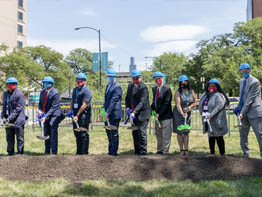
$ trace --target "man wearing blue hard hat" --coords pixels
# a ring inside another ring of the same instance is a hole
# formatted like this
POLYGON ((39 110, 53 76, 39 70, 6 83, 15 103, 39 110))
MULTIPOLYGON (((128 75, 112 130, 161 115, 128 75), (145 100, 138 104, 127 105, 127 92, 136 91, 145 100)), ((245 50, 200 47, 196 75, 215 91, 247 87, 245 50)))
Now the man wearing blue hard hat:
POLYGON ((62 112, 60 108, 60 95, 58 91, 53 87, 55 82, 53 78, 49 76, 48 76, 43 79, 43 88, 40 93, 40 98, 38 106, 39 114, 39 118, 41 118, 41 120, 44 126, 44 136, 49 136, 49 138, 45 140, 45 154, 47 155, 51 154, 56 155, 58 151, 58 127, 60 122, 62 118, 62 112))
POLYGON ((261 86, 259 80, 251 75, 251 67, 248 63, 244 63, 240 65, 240 72, 243 77, 240 81, 240 100, 237 108, 234 109, 234 113, 238 114, 243 126, 240 129, 240 143, 243 153, 245 157, 249 157, 248 138, 249 131, 251 126, 256 136, 259 146, 260 152, 260 156, 262 156, 262 114, 261 91, 261 86))
POLYGON ((134 130, 132 130, 132 132, 134 143, 135 154, 140 155, 146 155, 147 153, 147 129, 148 123, 150 116, 150 110, 148 89, 146 85, 142 82, 141 77, 141 73, 137 70, 133 70, 131 73, 132 80, 133 82, 128 85, 127 94, 125 100, 126 107, 127 111, 131 110, 132 112, 130 116, 131 119, 133 119, 134 124, 137 128, 134 130))
POLYGON ((17 87, 18 83, 17 79, 13 77, 9 77, 6 82, 7 88, 8 90, 4 92, 3 97, 3 109, 1 113, 1 117, 4 121, 4 123, 10 123, 11 127, 6 127, 7 153, 11 156, 15 154, 14 148, 15 142, 15 136, 16 134, 17 144, 17 154, 23 154, 24 152, 24 125, 26 121, 26 117, 24 112, 24 108, 25 104, 24 95, 17 87))
POLYGON ((86 82, 87 79, 85 74, 83 73, 78 73, 76 77, 76 86, 73 90, 72 97, 71 108, 73 116, 73 122, 74 134, 76 138, 76 143, 77 147, 76 154, 82 155, 83 154, 88 154, 89 144, 89 133, 88 133, 91 115, 91 101, 92 95, 90 89, 87 87, 86 82), (77 126, 81 127, 82 129, 80 130, 76 130, 77 126))
POLYGON ((153 78, 155 81, 156 86, 152 88, 153 96, 153 100, 151 106, 151 108, 156 114, 155 113, 156 123, 158 120, 159 124, 155 124, 155 131, 157 142, 157 154, 168 154, 171 140, 172 129, 171 128, 172 110, 171 106, 172 96, 171 88, 164 84, 163 77, 164 79, 164 74, 160 72, 156 72, 153 74, 153 78))
POLYGON ((104 108, 106 113, 105 112, 106 126, 106 131, 108 138, 109 145, 108 146, 108 154, 111 155, 116 156, 118 151, 119 139, 118 131, 119 125, 119 123, 122 117, 122 109, 121 105, 122 95, 122 89, 119 84, 115 81, 116 73, 114 70, 108 69, 107 73, 106 74, 108 83, 105 90, 104 108), (111 124, 113 127, 112 129, 110 126, 111 124))

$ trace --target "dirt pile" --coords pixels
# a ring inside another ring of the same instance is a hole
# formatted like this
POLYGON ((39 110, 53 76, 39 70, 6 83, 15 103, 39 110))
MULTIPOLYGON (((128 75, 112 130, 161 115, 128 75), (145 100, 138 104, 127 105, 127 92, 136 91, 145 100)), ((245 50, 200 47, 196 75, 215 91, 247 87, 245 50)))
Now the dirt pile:
POLYGON ((133 180, 140 181, 154 179, 167 179, 171 180, 176 179, 182 180, 189 179, 195 181, 221 179, 229 179, 247 176, 262 176, 262 160, 256 159, 251 159, 235 156, 214 157, 210 156, 205 157, 169 155, 149 155, 145 156, 125 155, 114 157, 106 155, 90 155, 84 156, 68 155, 46 156, 39 156, 17 155, 12 157, 4 156, 0 156, 0 177, 9 180, 21 180, 34 182, 39 181, 44 181, 56 178, 63 178, 75 182, 91 179, 97 179, 101 178, 106 179, 112 179, 133 180))

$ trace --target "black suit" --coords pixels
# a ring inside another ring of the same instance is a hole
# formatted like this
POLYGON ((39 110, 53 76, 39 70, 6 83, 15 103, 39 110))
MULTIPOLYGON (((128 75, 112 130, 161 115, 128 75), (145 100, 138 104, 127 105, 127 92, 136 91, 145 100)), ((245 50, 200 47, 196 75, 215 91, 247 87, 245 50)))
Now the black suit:
POLYGON ((144 155, 147 153, 147 129, 148 121, 150 117, 150 110, 148 89, 147 86, 142 82, 141 82, 137 85, 135 93, 133 93, 134 88, 134 84, 132 83, 128 85, 127 94, 125 100, 126 108, 130 108, 131 109, 133 108, 135 115, 134 124, 140 128, 137 130, 133 130, 133 138, 134 142, 135 154, 144 155))
POLYGON ((153 94, 153 101, 151 105, 151 109, 156 111, 157 114, 159 114, 159 118, 158 118, 160 121, 170 119, 172 118, 172 109, 171 105, 172 97, 172 93, 170 87, 163 85, 159 94, 157 102, 155 103, 156 92, 158 87, 156 86, 152 88, 153 94))

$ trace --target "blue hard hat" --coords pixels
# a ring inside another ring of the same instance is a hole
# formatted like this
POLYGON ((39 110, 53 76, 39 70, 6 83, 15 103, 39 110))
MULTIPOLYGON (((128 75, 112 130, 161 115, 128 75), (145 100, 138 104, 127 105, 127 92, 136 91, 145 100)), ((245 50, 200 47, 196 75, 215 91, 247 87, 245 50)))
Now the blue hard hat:
POLYGON ((158 71, 153 74, 153 79, 159 77, 164 78, 164 77, 163 73, 162 73, 158 71))
POLYGON ((239 70, 246 69, 252 69, 252 68, 248 63, 244 63, 240 65, 239 70))
POLYGON ((44 78, 42 82, 45 83, 46 82, 54 84, 54 79, 52 77, 48 76, 44 78))
POLYGON ((189 79, 186 75, 183 75, 179 76, 178 82, 179 81, 180 82, 185 81, 189 81, 189 79))
POLYGON ((215 78, 211 79, 208 83, 209 84, 212 84, 210 83, 220 85, 219 81, 216 79, 215 78))
POLYGON ((140 77, 141 75, 141 73, 137 70, 133 70, 131 74, 132 79, 133 78, 136 77, 140 77))
POLYGON ((16 78, 14 77, 9 77, 6 82, 6 84, 13 83, 19 84, 18 83, 18 82, 16 78))
POLYGON ((76 77, 76 79, 84 79, 86 82, 86 78, 87 79, 85 74, 83 73, 78 73, 76 77))
POLYGON ((115 77, 116 77, 116 72, 114 70, 110 69, 108 69, 106 75, 106 76, 115 77))

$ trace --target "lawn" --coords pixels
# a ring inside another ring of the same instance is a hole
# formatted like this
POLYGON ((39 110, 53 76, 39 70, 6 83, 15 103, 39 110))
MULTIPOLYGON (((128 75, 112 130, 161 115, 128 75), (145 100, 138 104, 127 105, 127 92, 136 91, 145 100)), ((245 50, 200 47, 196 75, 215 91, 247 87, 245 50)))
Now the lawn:
MULTIPOLYGON (((226 180, 204 181, 195 183, 190 180, 185 181, 173 180, 154 180, 139 182, 132 181, 98 180, 89 180, 79 183, 71 183, 67 180, 59 179, 41 183, 31 183, 23 181, 8 181, 0 178, 0 195, 3 196, 89 196, 262 196, 262 188, 261 186, 262 178, 258 177, 248 177, 235 180, 226 180)), ((190 156, 204 156, 208 155, 208 144, 207 135, 199 131, 191 131, 190 138, 190 156)), ((107 154, 107 137, 102 127, 94 127, 94 129, 90 134, 90 154, 107 154)), ((70 153, 75 154, 75 139, 72 131, 70 127, 60 127, 59 132, 59 154, 70 153)), ((43 153, 44 149, 44 143, 36 138, 36 135, 40 135, 40 130, 38 129, 34 132, 26 129, 25 136, 25 154, 32 155, 38 155, 43 153)), ((133 146, 132 141, 131 130, 120 129, 120 139, 119 152, 121 158, 121 154, 132 154, 133 146)), ((242 155, 239 143, 239 132, 232 132, 230 138, 227 134, 225 137, 226 149, 226 154, 242 155)), ((253 158, 259 158, 258 144, 253 133, 250 133, 249 140, 249 146, 251 150, 250 156, 253 158)), ((156 152, 156 140, 154 135, 148 135, 148 152, 151 154, 156 152)), ((0 128, 0 138, 2 141, 0 144, 0 154, 5 156, 6 152, 5 132, 0 128)), ((176 137, 173 133, 171 146, 170 150, 171 154, 178 154, 178 145, 176 141, 176 137)))

